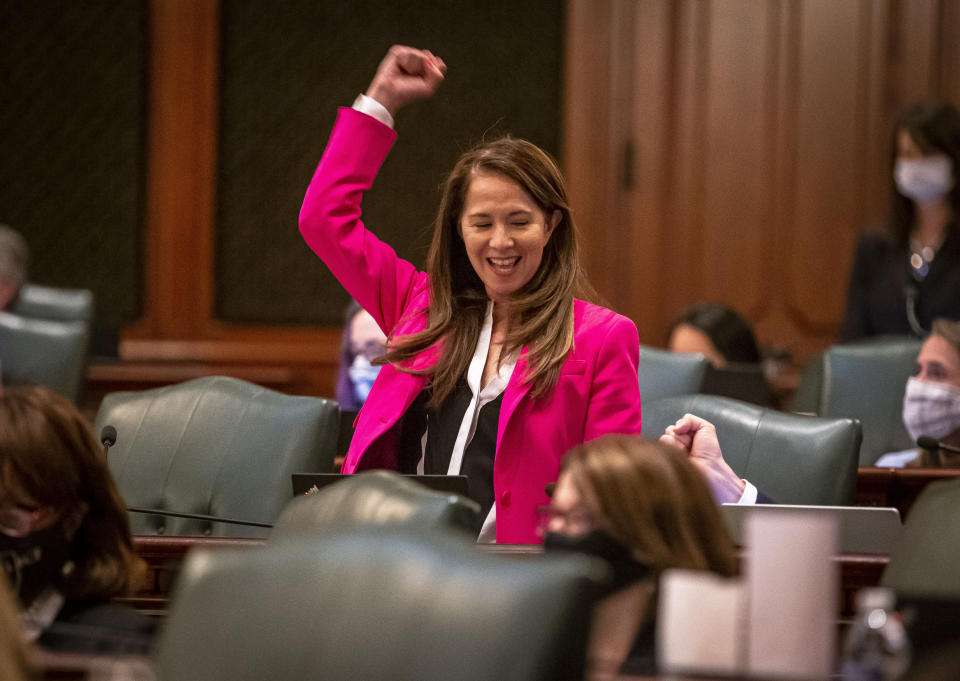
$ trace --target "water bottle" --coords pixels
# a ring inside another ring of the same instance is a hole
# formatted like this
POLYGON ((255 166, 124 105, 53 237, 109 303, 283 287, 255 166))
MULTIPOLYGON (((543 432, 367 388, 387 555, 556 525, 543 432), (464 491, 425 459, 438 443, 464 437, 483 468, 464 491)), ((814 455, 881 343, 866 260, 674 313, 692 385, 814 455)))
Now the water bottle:
POLYGON ((894 592, 885 588, 864 588, 858 592, 856 601, 857 615, 849 631, 845 642, 842 675, 844 681, 895 681, 905 673, 911 661, 911 647, 899 613, 894 611, 894 592))

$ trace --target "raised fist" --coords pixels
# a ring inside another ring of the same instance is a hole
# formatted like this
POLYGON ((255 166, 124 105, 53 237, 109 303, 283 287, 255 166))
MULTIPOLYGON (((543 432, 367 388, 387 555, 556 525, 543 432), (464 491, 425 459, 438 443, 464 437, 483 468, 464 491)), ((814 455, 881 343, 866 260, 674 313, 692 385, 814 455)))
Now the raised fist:
POLYGON ((403 106, 411 102, 432 96, 444 78, 446 66, 443 60, 433 55, 431 51, 396 45, 391 48, 380 64, 366 94, 380 103, 393 115, 403 106))

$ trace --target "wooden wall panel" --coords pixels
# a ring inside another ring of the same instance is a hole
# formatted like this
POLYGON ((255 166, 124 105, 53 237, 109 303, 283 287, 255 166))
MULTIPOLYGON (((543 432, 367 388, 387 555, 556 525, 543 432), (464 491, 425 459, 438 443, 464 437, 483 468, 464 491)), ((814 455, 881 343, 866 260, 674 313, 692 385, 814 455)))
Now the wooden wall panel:
POLYGON ((941 15, 942 0, 899 0, 896 9, 898 16, 896 40, 892 56, 896 59, 894 67, 900 93, 904 103, 930 96, 937 89, 939 50, 939 23, 941 15))
POLYGON ((211 288, 214 174, 216 147, 216 89, 218 46, 218 2, 214 0, 169 0, 150 4, 151 48, 150 62, 147 191, 144 246, 145 256, 145 289, 144 314, 139 323, 127 330, 126 338, 186 338, 199 336, 211 315, 211 288))
POLYGON ((611 119, 613 104, 612 82, 614 18, 618 0, 599 0, 595 3, 569 3, 567 13, 567 23, 579 27, 568 35, 565 56, 564 91, 578 93, 577 105, 564 107, 563 163, 569 188, 569 197, 584 243, 585 264, 592 283, 609 298, 616 289, 615 274, 606 262, 611 246, 607 226, 615 222, 617 197, 616 149, 619 141, 627 136, 625 129, 618 137, 611 119), (577 131, 576 136, 571 136, 569 131, 577 131))
POLYGON ((819 0, 802 3, 798 83, 794 86, 799 90, 796 135, 797 154, 795 224, 786 246, 791 256, 786 264, 790 273, 787 289, 787 301, 803 325, 814 331, 829 330, 838 320, 844 304, 845 276, 855 244, 855 236, 849 228, 856 220, 856 197, 851 189, 858 162, 856 141, 859 124, 856 82, 859 74, 858 4, 819 0))
POLYGON ((633 43, 634 85, 631 107, 633 116, 630 126, 632 157, 632 181, 620 203, 625 207, 630 236, 623 244, 629 256, 630 266, 621 288, 628 292, 621 309, 629 312, 637 322, 642 343, 658 346, 663 340, 659 320, 665 315, 664 300, 659 293, 668 279, 677 269, 676 264, 664 256, 668 230, 673 222, 669 219, 668 198, 671 186, 668 170, 674 152, 671 142, 674 109, 671 99, 661 94, 669 91, 674 65, 672 46, 675 10, 672 0, 650 0, 637 5, 633 43))
POLYGON ((937 85, 937 89, 943 96, 960 105, 960 0, 942 0, 939 24, 940 31, 939 38, 939 60, 937 65, 939 69, 939 79, 937 85))
POLYGON ((716 291, 720 299, 731 302, 736 301, 743 312, 759 319, 768 307, 764 283, 771 276, 769 255, 777 252, 776 235, 772 228, 774 210, 771 187, 775 157, 775 131, 770 120, 771 100, 775 94, 776 44, 771 35, 778 27, 770 20, 776 9, 775 3, 761 3, 757 6, 736 2, 710 3, 709 41, 699 47, 708 55, 704 107, 707 139, 701 158, 705 173, 702 248, 703 290, 716 291), (741 49, 747 44, 756 45, 750 50, 741 49))
MULTIPOLYGON (((889 127, 897 112, 912 99, 938 94, 960 100, 960 0, 567 0, 562 157, 593 283, 612 307, 634 318, 645 343, 662 344, 668 323, 688 304, 705 299, 722 299, 747 313, 765 344, 792 348, 799 359, 831 343, 838 325, 854 243, 865 225, 883 217, 889 188, 889 127)), ((214 317, 211 273, 214 238, 220 0, 151 0, 149 91, 143 319, 124 333, 123 357, 139 361, 270 364, 295 368, 305 391, 329 391, 337 353, 337 330, 227 324, 214 317)))
POLYGON ((672 86, 673 127, 668 142, 671 147, 670 165, 664 169, 671 184, 668 190, 668 219, 665 224, 664 251, 661 255, 666 258, 666 268, 657 293, 661 296, 665 311, 674 315, 684 306, 686 291, 703 289, 703 271, 699 264, 702 260, 704 231, 702 206, 706 165, 701 157, 706 147, 707 60, 705 52, 699 48, 709 42, 709 4, 686 0, 676 3, 674 59, 674 82, 672 86), (691 254, 699 265, 692 267, 686 265, 691 254))
POLYGON ((863 149, 863 163, 855 179, 861 198, 860 227, 867 228, 882 223, 888 210, 891 187, 891 164, 890 145, 892 138, 890 129, 901 106, 888 64, 891 57, 891 1, 861 0, 861 31, 867 31, 868 48, 862 51, 860 89, 861 107, 860 124, 863 149))
POLYGON ((601 292, 636 320, 644 343, 662 344, 669 324, 688 303, 717 299, 734 305, 755 324, 762 344, 790 349, 799 361, 833 342, 841 318, 854 246, 863 230, 885 218, 890 190, 890 128, 900 110, 915 99, 937 95, 956 98, 960 48, 960 0, 769 0, 718 0, 635 3, 633 32, 618 31, 608 26, 624 14, 622 3, 571 0, 568 12, 568 48, 586 54, 579 42, 589 42, 591 60, 577 64, 579 76, 567 86, 566 162, 575 209, 603 225, 625 207, 632 236, 624 239, 619 223, 586 242, 591 263, 618 263, 609 250, 614 242, 631 245, 630 266, 594 278, 601 292), (614 160, 622 144, 634 149, 633 184, 612 189, 598 185, 616 176, 614 160), (617 128, 624 86, 618 79, 633 77, 628 138, 617 128), (634 58, 632 73, 610 67, 627 56, 634 58), (588 158, 597 162, 587 174, 580 165, 588 158), (601 135, 590 129, 599 119, 606 125, 601 135), (609 39, 606 51, 597 44, 609 39))

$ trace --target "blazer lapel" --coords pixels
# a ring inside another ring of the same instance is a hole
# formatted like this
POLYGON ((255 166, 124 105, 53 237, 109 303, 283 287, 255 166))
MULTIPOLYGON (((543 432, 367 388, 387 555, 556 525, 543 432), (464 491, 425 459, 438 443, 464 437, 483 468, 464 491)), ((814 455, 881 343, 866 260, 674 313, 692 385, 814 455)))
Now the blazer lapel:
POLYGON ((516 364, 510 380, 505 390, 499 417, 496 447, 498 453, 501 449, 501 443, 508 424, 516 409, 531 387, 529 383, 523 381, 526 371, 526 348, 523 348, 516 364))

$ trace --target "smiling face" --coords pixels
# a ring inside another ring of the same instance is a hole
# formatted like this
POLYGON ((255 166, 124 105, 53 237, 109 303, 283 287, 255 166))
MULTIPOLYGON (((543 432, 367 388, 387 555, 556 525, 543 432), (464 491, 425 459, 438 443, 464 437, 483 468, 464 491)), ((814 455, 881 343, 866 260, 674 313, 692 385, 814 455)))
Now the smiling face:
POLYGON ((561 217, 559 209, 548 217, 539 207, 529 194, 516 183, 497 173, 473 171, 460 220, 460 233, 471 265, 483 283, 488 297, 496 304, 508 302, 510 296, 531 280, 540 266, 544 248, 561 217))

